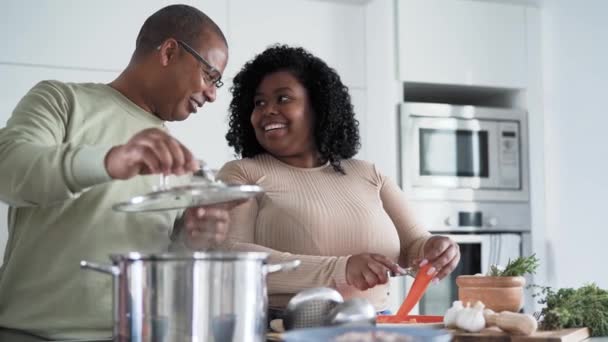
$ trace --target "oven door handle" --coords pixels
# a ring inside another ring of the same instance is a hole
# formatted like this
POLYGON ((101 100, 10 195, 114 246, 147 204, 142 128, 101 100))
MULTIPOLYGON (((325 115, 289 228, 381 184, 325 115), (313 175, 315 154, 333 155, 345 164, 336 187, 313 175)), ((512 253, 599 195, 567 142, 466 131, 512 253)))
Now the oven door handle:
POLYGON ((483 243, 487 242, 487 235, 471 234, 448 234, 450 235, 445 235, 457 243, 483 243))

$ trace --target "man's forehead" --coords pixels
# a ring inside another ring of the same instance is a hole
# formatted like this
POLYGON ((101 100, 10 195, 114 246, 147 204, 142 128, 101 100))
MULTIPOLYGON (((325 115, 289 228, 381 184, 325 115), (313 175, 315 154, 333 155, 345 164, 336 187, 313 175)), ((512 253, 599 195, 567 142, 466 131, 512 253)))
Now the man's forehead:
POLYGON ((227 43, 224 38, 221 34, 212 30, 203 30, 196 40, 196 42, 201 49, 207 46, 212 46, 218 48, 222 47, 227 49, 227 43))

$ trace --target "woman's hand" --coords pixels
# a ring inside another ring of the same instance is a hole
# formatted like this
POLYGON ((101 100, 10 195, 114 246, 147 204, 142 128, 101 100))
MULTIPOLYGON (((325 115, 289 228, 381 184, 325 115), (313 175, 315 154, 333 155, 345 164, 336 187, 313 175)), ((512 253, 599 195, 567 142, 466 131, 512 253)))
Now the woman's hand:
POLYGON ((429 263, 433 266, 427 271, 430 273, 436 273, 434 282, 437 282, 452 272, 456 267, 460 259, 460 252, 459 245, 451 239, 449 237, 436 235, 438 236, 433 236, 425 243, 423 252, 424 258, 421 262, 417 263, 419 267, 429 263))
POLYGON ((190 208, 185 211, 183 217, 183 223, 186 234, 185 239, 185 244, 190 248, 196 250, 205 249, 214 246, 223 242, 227 236, 229 223, 229 210, 220 206, 206 207, 190 208))
POLYGON ((346 267, 346 279, 349 284, 360 290, 366 290, 380 284, 384 284, 388 282, 388 271, 392 271, 397 274, 403 273, 404 271, 400 266, 388 258, 380 254, 362 253, 363 254, 353 255, 348 259, 346 267))
POLYGON ((216 246, 221 243, 226 239, 229 229, 229 225, 230 221, 229 212, 232 208, 246 202, 246 200, 237 200, 231 202, 211 206, 191 208, 186 209, 181 219, 186 234, 185 239, 185 243, 188 248, 196 250, 201 250, 216 246))

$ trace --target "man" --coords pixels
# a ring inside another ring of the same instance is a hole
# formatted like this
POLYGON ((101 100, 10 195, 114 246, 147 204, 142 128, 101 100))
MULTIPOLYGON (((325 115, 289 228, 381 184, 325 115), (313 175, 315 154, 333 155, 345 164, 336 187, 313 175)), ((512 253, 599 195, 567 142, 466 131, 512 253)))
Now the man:
POLYGON ((10 204, 9 217, 9 235, 3 265, 0 271, 0 327, 27 331, 32 334, 49 338, 107 338, 111 336, 112 280, 110 276, 79 269, 79 260, 109 262, 108 254, 131 251, 150 252, 165 252, 170 242, 168 238, 176 221, 184 225, 192 239, 207 235, 219 241, 225 237, 229 216, 223 207, 187 209, 179 219, 174 211, 130 214, 116 212, 111 209, 112 204, 152 191, 160 173, 181 175, 196 170, 198 166, 190 151, 166 131, 163 122, 184 120, 207 102, 214 102, 228 56, 227 41, 218 26, 202 12, 190 6, 174 5, 161 9, 146 20, 137 38, 135 51, 129 64, 119 77, 108 85, 91 83, 79 84, 44 81, 36 85, 18 104, 6 126, 0 132, 0 199, 10 204))

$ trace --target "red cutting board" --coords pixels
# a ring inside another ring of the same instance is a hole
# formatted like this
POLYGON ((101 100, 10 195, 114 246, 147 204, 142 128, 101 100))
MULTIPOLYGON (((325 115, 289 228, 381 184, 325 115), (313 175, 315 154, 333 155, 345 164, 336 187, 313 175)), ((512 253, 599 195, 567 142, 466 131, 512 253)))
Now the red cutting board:
POLYGON ((590 333, 588 328, 577 328, 546 331, 538 331, 529 336, 512 336, 504 332, 497 328, 493 327, 494 328, 487 328, 478 333, 467 333, 460 331, 452 330, 453 338, 453 342, 468 342, 472 341, 491 342, 505 342, 509 341, 514 342, 549 342, 578 342, 586 339, 590 337, 590 333))

